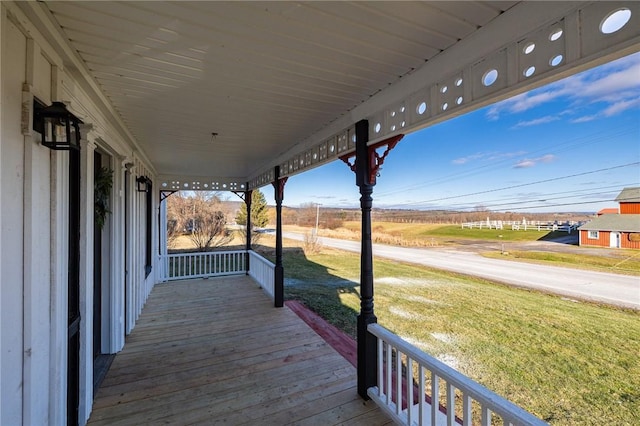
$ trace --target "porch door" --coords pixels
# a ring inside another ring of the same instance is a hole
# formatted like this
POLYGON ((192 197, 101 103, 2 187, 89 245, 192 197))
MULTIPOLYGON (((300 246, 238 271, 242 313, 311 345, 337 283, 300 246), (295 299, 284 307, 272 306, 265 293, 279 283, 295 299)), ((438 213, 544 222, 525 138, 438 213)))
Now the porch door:
POLYGON ((620 248, 620 233, 618 232, 610 232, 610 247, 613 248, 620 248))
POLYGON ((80 152, 71 149, 69 163, 69 209, 68 274, 68 337, 67 360, 67 425, 78 426, 78 421, 80 362, 80 280, 80 152))

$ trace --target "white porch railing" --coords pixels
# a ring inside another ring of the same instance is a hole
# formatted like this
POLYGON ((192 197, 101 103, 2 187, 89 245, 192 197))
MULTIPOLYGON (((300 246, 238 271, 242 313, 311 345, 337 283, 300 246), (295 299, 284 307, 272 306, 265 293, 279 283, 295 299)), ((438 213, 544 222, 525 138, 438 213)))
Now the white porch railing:
POLYGON ((275 279, 274 270, 275 266, 274 264, 257 253, 251 250, 249 252, 249 274, 254 280, 258 282, 265 292, 273 299, 274 297, 274 277, 275 279))
POLYGON ((446 425, 450 426, 480 424, 484 426, 492 425, 499 417, 502 425, 547 425, 543 421, 441 362, 431 357, 378 324, 369 324, 368 331, 378 338, 378 381, 377 386, 369 388, 368 395, 397 422, 406 425, 446 425))
POLYGON ((160 257, 163 264, 164 280, 167 281, 185 279, 209 277, 246 273, 246 251, 240 251, 201 252, 191 253, 186 253, 170 254, 160 257))

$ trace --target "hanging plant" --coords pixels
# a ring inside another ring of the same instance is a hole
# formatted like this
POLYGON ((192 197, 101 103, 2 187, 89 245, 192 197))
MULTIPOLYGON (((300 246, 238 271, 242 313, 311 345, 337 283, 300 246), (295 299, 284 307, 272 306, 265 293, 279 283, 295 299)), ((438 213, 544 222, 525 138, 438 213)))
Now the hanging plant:
POLYGON ((94 179, 94 217, 95 225, 100 229, 102 229, 105 223, 106 215, 111 212, 108 208, 108 203, 113 183, 113 171, 106 167, 101 167, 97 172, 94 179))

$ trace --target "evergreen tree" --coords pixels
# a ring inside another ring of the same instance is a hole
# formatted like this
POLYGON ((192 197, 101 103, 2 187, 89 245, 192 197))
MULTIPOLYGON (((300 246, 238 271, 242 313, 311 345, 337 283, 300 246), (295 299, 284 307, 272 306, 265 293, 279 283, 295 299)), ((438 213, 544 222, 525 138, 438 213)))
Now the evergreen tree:
MULTIPOLYGON (((252 231, 256 228, 264 228, 269 222, 267 201, 266 200, 263 193, 259 190, 252 190, 251 213, 251 231, 252 231)), ((243 203, 240 208, 236 216, 236 223, 244 227, 243 233, 246 237, 247 211, 246 203, 243 203)), ((258 238, 259 234, 252 232, 251 233, 252 237, 252 242, 256 242, 258 238)))

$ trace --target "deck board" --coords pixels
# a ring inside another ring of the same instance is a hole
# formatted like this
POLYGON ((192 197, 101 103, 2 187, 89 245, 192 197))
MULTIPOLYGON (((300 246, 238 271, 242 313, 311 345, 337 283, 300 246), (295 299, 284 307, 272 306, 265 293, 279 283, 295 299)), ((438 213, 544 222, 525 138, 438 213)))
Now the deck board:
POLYGON ((250 424, 273 425, 295 424, 316 425, 387 425, 393 422, 370 401, 365 403, 356 393, 356 369, 288 308, 273 309, 272 303, 249 277, 235 276, 203 280, 182 281, 156 285, 133 332, 128 336, 124 349, 116 357, 95 398, 89 425, 192 424, 250 424))

